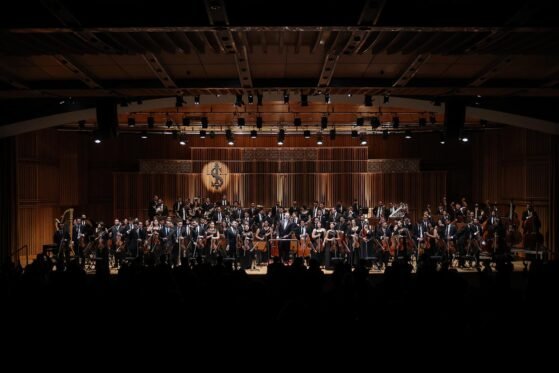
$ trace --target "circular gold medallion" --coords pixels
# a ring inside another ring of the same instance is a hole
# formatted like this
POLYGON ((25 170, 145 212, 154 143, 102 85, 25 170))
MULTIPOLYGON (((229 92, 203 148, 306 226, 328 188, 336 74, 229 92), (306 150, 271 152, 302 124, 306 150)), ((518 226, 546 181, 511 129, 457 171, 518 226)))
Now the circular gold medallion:
POLYGON ((211 192, 221 192, 226 189, 229 183, 229 170, 227 166, 221 162, 217 161, 211 161, 204 166, 201 173, 203 183, 207 190, 211 192))

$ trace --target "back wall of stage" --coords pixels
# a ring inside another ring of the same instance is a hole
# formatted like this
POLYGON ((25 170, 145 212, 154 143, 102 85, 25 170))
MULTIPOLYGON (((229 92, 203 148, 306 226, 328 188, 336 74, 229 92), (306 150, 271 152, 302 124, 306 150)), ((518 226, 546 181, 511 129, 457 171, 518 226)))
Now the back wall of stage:
MULTIPOLYGON (((450 201, 464 197, 484 202, 487 198, 502 204, 503 212, 510 197, 520 201, 533 200, 542 220, 546 241, 551 239, 552 162, 553 140, 548 136, 534 132, 508 128, 474 135, 469 144, 460 143, 440 145, 438 133, 420 134, 410 141, 396 135, 383 140, 380 136, 369 136, 369 144, 360 148, 356 139, 340 135, 333 142, 327 138, 317 158, 304 160, 258 159, 231 162, 230 188, 225 191, 229 198, 266 205, 278 199, 289 205, 294 198, 301 204, 320 198, 332 204, 339 200, 346 204, 357 198, 361 204, 375 204, 379 200, 409 203, 412 210, 419 212, 428 202, 434 207, 446 193, 450 201), (381 173, 367 171, 367 159, 418 159, 421 172, 381 173)), ((90 132, 60 132, 51 129, 18 136, 16 140, 16 208, 13 215, 17 246, 29 245, 32 253, 40 251, 43 244, 51 242, 55 220, 66 208, 73 207, 77 214, 85 213, 95 220, 111 221, 116 216, 128 215, 141 217, 153 192, 163 195, 169 208, 177 197, 205 196, 199 167, 211 157, 223 161, 234 161, 239 149, 259 148, 280 149, 274 136, 260 136, 256 141, 246 136, 237 136, 235 150, 229 150, 223 136, 205 140, 192 136, 187 146, 180 146, 172 136, 153 136, 146 140, 129 134, 98 144, 93 143, 90 132), (181 174, 140 173, 140 160, 190 160, 196 172, 181 174)), ((284 147, 313 151, 319 148, 313 140, 289 136, 284 147)))

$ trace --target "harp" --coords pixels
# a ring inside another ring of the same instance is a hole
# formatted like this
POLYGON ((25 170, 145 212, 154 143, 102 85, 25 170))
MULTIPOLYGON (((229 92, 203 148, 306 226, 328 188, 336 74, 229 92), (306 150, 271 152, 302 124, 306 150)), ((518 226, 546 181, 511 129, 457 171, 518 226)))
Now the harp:
MULTIPOLYGON (((63 237, 65 237, 67 233, 70 238, 69 243, 69 248, 71 253, 73 253, 73 216, 74 208, 66 209, 60 218, 61 219, 55 219, 55 226, 58 231, 58 225, 62 223, 63 237)), ((61 252, 59 249, 59 253, 61 252)))

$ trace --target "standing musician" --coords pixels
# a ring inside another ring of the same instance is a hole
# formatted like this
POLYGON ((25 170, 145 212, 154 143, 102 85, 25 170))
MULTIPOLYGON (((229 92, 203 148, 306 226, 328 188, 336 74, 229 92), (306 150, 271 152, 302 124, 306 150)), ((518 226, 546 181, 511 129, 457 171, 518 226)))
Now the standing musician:
POLYGON ((261 226, 257 230, 255 235, 255 239, 254 243, 256 247, 256 264, 258 265, 264 262, 268 263, 269 251, 269 239, 271 238, 273 230, 269 225, 268 221, 264 220, 261 226))
MULTIPOLYGON (((324 242, 326 231, 322 226, 321 220, 315 220, 315 226, 311 234, 314 249, 311 253, 311 257, 317 260, 321 265, 325 265, 324 254, 324 242)), ((328 259, 329 261, 329 256, 328 259)))
POLYGON ((325 267, 331 267, 331 257, 338 257, 340 253, 340 249, 337 245, 338 241, 338 237, 337 232, 335 227, 336 225, 334 221, 330 222, 330 228, 326 232, 324 239, 324 263, 325 267))
POLYGON ((523 236, 524 248, 527 250, 535 250, 537 245, 543 243, 539 231, 541 227, 541 222, 531 203, 526 204, 526 210, 522 214, 522 218, 523 236))
MULTIPOLYGON (((290 234, 292 229, 292 224, 290 220, 290 216, 289 212, 285 212, 282 220, 278 224, 278 238, 286 240, 290 238, 290 234)), ((284 262, 287 262, 289 258, 290 246, 290 241, 279 241, 279 246, 280 256, 284 262)))
POLYGON ((299 247, 303 247, 303 249, 298 251, 295 255, 302 257, 306 257, 310 256, 310 251, 312 247, 312 243, 310 241, 311 232, 307 225, 306 221, 301 220, 299 226, 295 231, 296 237, 300 243, 299 247))
POLYGON ((390 238, 392 235, 392 230, 384 218, 382 218, 379 225, 377 226, 376 235, 377 241, 381 244, 376 254, 377 258, 377 265, 379 270, 382 270, 383 266, 386 267, 389 261, 391 253, 391 245, 390 238))
POLYGON ((226 230, 225 235, 228 244, 227 247, 228 256, 233 258, 237 258, 239 253, 237 251, 237 237, 239 234, 238 227, 238 223, 235 221, 233 221, 230 227, 226 230))
POLYGON ((254 233, 252 232, 248 223, 245 223, 241 232, 240 237, 242 241, 242 249, 240 254, 242 259, 241 260, 241 267, 245 269, 255 269, 255 252, 253 244, 254 238, 254 233))

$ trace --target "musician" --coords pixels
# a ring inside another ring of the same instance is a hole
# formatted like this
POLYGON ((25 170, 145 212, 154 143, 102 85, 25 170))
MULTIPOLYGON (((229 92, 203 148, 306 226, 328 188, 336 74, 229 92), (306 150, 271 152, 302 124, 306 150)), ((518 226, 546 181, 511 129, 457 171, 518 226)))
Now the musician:
POLYGON ((242 219, 244 215, 242 208, 240 208, 239 203, 238 201, 234 201, 233 204, 233 206, 231 210, 231 219, 233 220, 242 219))
POLYGON ((223 208, 224 208, 231 205, 230 204, 227 198, 226 194, 223 194, 221 200, 215 204, 221 206, 223 208))
POLYGON ((373 209, 373 216, 379 219, 382 217, 384 217, 384 219, 388 219, 389 214, 389 210, 384 206, 383 201, 379 201, 377 206, 373 209))
POLYGON ((69 248, 70 236, 68 231, 65 231, 63 223, 57 223, 57 229, 53 236, 53 241, 56 245, 58 250, 57 255, 61 257, 68 257, 69 253, 69 248))
POLYGON ((228 256, 231 257, 237 258, 239 253, 237 251, 237 237, 239 233, 238 228, 238 224, 235 220, 231 224, 231 226, 227 229, 225 233, 226 239, 228 243, 228 256))
POLYGON ((322 209, 319 206, 318 201, 315 200, 313 203, 313 206, 311 210, 310 209, 310 214, 313 218, 317 217, 319 209, 320 210, 322 209))
POLYGON ((351 207, 354 213, 359 216, 361 215, 361 207, 358 202, 358 199, 354 199, 352 204, 351 207))
POLYGON ((315 226, 311 234, 311 237, 313 241, 313 245, 314 249, 311 253, 311 257, 318 261, 322 265, 324 265, 324 250, 323 248, 326 231, 322 226, 322 223, 318 220, 316 220, 315 226))
POLYGON ((380 223, 377 227, 376 233, 376 237, 379 243, 381 244, 376 254, 377 258, 377 266, 379 270, 382 270, 383 266, 386 267, 388 263, 390 256, 390 250, 389 252, 390 244, 390 238, 392 235, 392 230, 389 226, 386 220, 382 218, 380 223))
POLYGON ((219 205, 215 208, 212 218, 213 216, 213 221, 219 224, 225 219, 224 215, 221 209, 221 205, 219 205))
MULTIPOLYGON (((278 225, 278 238, 286 240, 290 238, 290 234, 292 230, 292 223, 290 220, 290 216, 289 212, 285 212, 283 218, 278 225)), ((283 261, 287 262, 289 258, 290 246, 290 241, 279 241, 279 249, 280 255, 283 261)))
POLYGON ((241 268, 246 269, 256 269, 255 259, 256 255, 253 245, 254 235, 255 234, 251 231, 249 223, 242 224, 242 230, 240 233, 240 238, 242 241, 242 249, 240 253, 241 259, 241 268))
POLYGON ((524 248, 528 250, 536 250, 539 244, 543 244, 543 238, 539 231, 541 227, 541 223, 538 214, 534 210, 533 206, 529 202, 526 206, 526 210, 522 214, 522 218, 523 236, 524 248))
POLYGON ((260 242, 264 241, 266 250, 257 250, 256 255, 256 260, 257 264, 261 264, 263 262, 268 262, 268 254, 270 249, 268 246, 268 241, 271 237, 273 231, 267 220, 264 220, 261 227, 256 230, 255 237, 255 242, 260 242))
POLYGON ((181 197, 178 197, 174 204, 173 205, 173 210, 175 214, 175 216, 179 216, 182 209, 184 205, 181 197))
POLYGON ((289 209, 289 213, 291 214, 295 213, 299 214, 300 210, 300 209, 296 200, 295 199, 292 203, 291 207, 289 209))
POLYGON ((161 198, 159 198, 155 211, 157 216, 166 217, 168 216, 168 209, 161 198))
MULTIPOLYGON (((174 226, 171 221, 167 221, 165 227, 162 228, 159 233, 160 238, 163 244, 161 256, 162 256, 165 262, 171 264, 171 253, 172 253, 175 240, 174 231, 174 226)), ((156 257, 156 264, 159 258, 156 257)))
POLYGON ((158 204, 159 198, 157 195, 154 195, 151 201, 149 202, 148 207, 148 216, 150 220, 153 220, 156 214, 156 209, 158 204))
POLYGON ((139 231, 138 224, 137 222, 133 224, 132 223, 132 228, 127 231, 126 238, 126 246, 131 256, 136 257, 138 256, 138 251, 139 231))
POLYGON ((209 196, 208 198, 207 196, 204 202, 201 207, 204 212, 209 212, 213 211, 214 205, 210 200, 209 196))
MULTIPOLYGON (((331 220, 329 228, 325 233, 324 240, 324 264, 327 269, 331 266, 331 257, 338 257, 340 254, 340 248, 337 247, 337 237, 338 237, 336 229, 336 225, 334 221, 331 220)), ((314 231, 313 236, 314 238, 314 231)))

